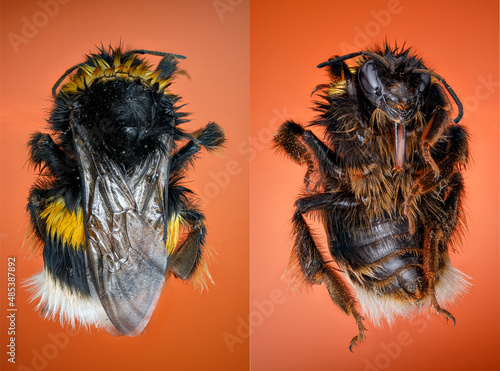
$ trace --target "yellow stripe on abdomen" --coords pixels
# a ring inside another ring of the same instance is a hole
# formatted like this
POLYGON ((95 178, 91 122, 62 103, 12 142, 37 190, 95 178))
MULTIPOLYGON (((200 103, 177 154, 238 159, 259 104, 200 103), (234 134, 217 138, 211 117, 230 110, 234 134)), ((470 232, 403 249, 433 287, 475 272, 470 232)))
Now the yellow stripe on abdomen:
MULTIPOLYGON (((48 235, 53 239, 58 238, 66 246, 70 246, 76 250, 83 248, 85 241, 85 234, 83 216, 83 212, 81 207, 76 208, 76 211, 70 212, 66 207, 63 197, 55 199, 49 199, 49 203, 40 215, 45 222, 48 235)), ((167 234, 166 247, 168 255, 171 255, 175 249, 179 239, 180 224, 184 221, 180 215, 174 215, 167 224, 167 234)))
POLYGON ((178 242, 179 237, 180 223, 183 222, 183 218, 179 215, 175 215, 167 222, 167 236, 166 247, 168 255, 172 254, 178 242))
POLYGON ((83 216, 83 212, 81 207, 76 208, 76 211, 70 212, 65 205, 64 199, 61 197, 56 199, 50 198, 47 206, 43 211, 40 216, 45 220, 47 232, 52 239, 59 238, 64 246, 70 246, 76 250, 83 247, 85 241, 85 237, 83 216))

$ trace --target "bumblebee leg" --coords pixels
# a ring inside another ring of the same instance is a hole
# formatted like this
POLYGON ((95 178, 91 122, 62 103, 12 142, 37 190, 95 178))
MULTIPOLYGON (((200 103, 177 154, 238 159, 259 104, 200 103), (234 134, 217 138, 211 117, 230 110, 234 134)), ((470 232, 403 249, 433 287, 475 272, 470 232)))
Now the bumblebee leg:
POLYGON ((215 123, 211 122, 205 128, 195 131, 192 135, 193 140, 191 140, 172 155, 172 159, 170 172, 175 173, 186 168, 186 166, 192 163, 196 156, 196 152, 200 152, 201 148, 205 148, 209 151, 214 151, 222 147, 225 140, 225 132, 220 126, 215 123))
POLYGON ((274 136, 275 148, 287 154, 292 160, 301 165, 305 164, 307 167, 307 172, 305 176, 305 183, 308 190, 309 177, 315 171, 317 167, 323 178, 326 177, 337 178, 346 175, 337 165, 338 156, 332 150, 316 137, 312 131, 306 130, 300 125, 292 121, 286 121, 278 130, 274 136), (312 160, 314 156, 316 161, 312 160))
POLYGON ((315 170, 314 162, 308 148, 298 139, 303 135, 305 131, 302 126, 292 121, 287 121, 281 126, 275 134, 274 137, 275 148, 280 151, 282 151, 290 157, 294 161, 300 165, 306 164, 307 170, 305 177, 304 176, 306 189, 308 189, 309 177, 315 170))
POLYGON ((172 155, 172 161, 170 167, 170 174, 167 199, 167 214, 172 218, 167 222, 170 235, 174 234, 179 222, 187 225, 190 230, 181 245, 174 250, 177 240, 172 241, 172 236, 167 236, 167 250, 172 249, 172 256, 169 266, 170 271, 183 280, 187 279, 197 286, 206 287, 206 280, 211 280, 204 255, 204 249, 206 230, 204 223, 205 218, 203 214, 197 210, 188 197, 193 192, 180 184, 183 180, 186 169, 193 162, 202 147, 210 151, 215 151, 223 146, 225 139, 225 131, 215 123, 211 122, 204 128, 198 130, 191 134, 192 139, 172 155), (170 227, 177 223, 176 229, 170 227))
POLYGON ((425 235, 424 244, 424 261, 423 263, 424 273, 428 283, 428 291, 431 296, 433 305, 437 313, 444 315, 447 320, 452 319, 454 324, 456 323, 455 318, 446 310, 439 305, 435 294, 435 287, 437 283, 438 277, 440 253, 440 246, 449 239, 452 234, 461 221, 462 215, 460 202, 463 190, 463 180, 460 173, 456 172, 450 177, 448 185, 443 191, 444 213, 446 220, 436 220, 433 226, 428 228, 425 235))
POLYGON ((77 169, 77 165, 75 161, 68 157, 66 153, 55 143, 50 135, 37 132, 32 135, 28 144, 30 159, 35 168, 47 168, 52 174, 58 178, 66 177, 67 178, 71 175, 76 176, 77 169))
POLYGON ((440 229, 433 227, 429 227, 425 234, 424 247, 424 257, 423 264, 424 272, 428 285, 430 294, 434 295, 434 291, 439 264, 439 243, 443 237, 443 233, 440 229))
POLYGON ((337 154, 326 145, 322 141, 318 139, 312 131, 306 130, 302 137, 304 141, 309 147, 314 155, 317 161, 317 165, 321 173, 325 177, 330 177, 335 178, 342 177, 346 176, 346 172, 339 167, 340 160, 337 154))
POLYGON ((456 321, 453 315, 449 312, 441 307, 438 303, 435 295, 432 295, 432 303, 434 308, 436 312, 445 316, 447 323, 450 318, 452 320, 454 325, 456 325, 456 321))
MULTIPOLYGON (((225 140, 224 129, 212 122, 202 129, 198 130, 191 135, 192 139, 172 155, 172 161, 170 167, 170 175, 168 191, 168 215, 173 216, 168 224, 181 222, 188 225, 190 230, 183 242, 172 254, 169 268, 175 275, 183 280, 188 279, 196 286, 206 287, 206 280, 212 280, 207 268, 204 252, 206 229, 204 224, 205 216, 191 205, 188 195, 192 194, 191 190, 181 185, 186 168, 194 161, 198 152, 203 148, 212 151, 221 148, 225 140)), ((173 230, 169 226, 168 230, 172 235, 173 230)), ((169 247, 167 242, 167 249, 171 248, 173 250, 175 246, 169 247)), ((168 240, 172 239, 168 235, 168 240)), ((178 243, 175 241, 170 244, 178 243)))
POLYGON ((415 197, 419 195, 427 192, 440 185, 444 182, 446 187, 451 177, 456 173, 455 168, 459 165, 465 165, 468 159, 467 134, 461 126, 454 125, 450 125, 442 135, 442 137, 447 138, 446 147, 446 155, 436 163, 440 171, 436 173, 434 169, 430 169, 419 177, 414 185, 405 201, 404 210, 404 214, 409 218, 410 230, 413 234, 414 230, 414 219, 409 217, 410 212, 410 207, 415 197), (438 175, 436 179, 436 174, 438 175))
POLYGON ((440 169, 439 168, 432 157, 430 151, 431 148, 441 136, 446 126, 446 120, 448 116, 448 113, 442 109, 439 109, 434 112, 429 121, 424 131, 420 142, 420 146, 423 158, 431 167, 434 173, 435 179, 439 178, 440 169))
POLYGON ((448 186, 443 189, 443 197, 445 212, 447 217, 446 221, 441 225, 446 239, 449 239, 454 231, 460 224, 464 217, 462 211, 461 200, 463 196, 464 188, 462 175, 458 172, 455 172, 451 177, 449 181, 448 186))
POLYGON ((182 210, 180 214, 183 222, 189 225, 190 230, 185 239, 182 243, 173 253, 169 267, 175 276, 183 280, 189 279, 195 286, 206 287, 206 279, 213 282, 209 273, 204 255, 205 251, 206 228, 204 222, 205 216, 194 208, 182 210))
MULTIPOLYGON (((293 160, 300 165, 305 164, 309 166, 313 166, 311 152, 316 158, 319 165, 324 164, 326 174, 333 167, 335 171, 340 171, 337 165, 334 161, 338 159, 337 154, 315 136, 313 132, 309 130, 305 130, 302 126, 292 121, 287 121, 277 131, 274 136, 275 147, 284 152, 293 160)), ((338 177, 344 174, 339 172, 338 177)))
POLYGON ((412 189, 412 195, 414 196, 419 192, 424 193, 437 186, 442 179, 449 179, 454 172, 456 165, 466 165, 468 155, 467 140, 467 135, 462 127, 454 125, 450 125, 444 133, 442 133, 442 137, 447 138, 446 148, 445 153, 447 154, 436 163, 432 160, 434 164, 438 167, 437 178, 434 169, 431 169, 426 172, 418 179, 415 187, 419 189, 412 189))
POLYGON ((428 285, 428 292, 431 297, 432 304, 436 312, 445 316, 447 321, 450 319, 456 324, 455 318, 451 314, 451 313, 441 307, 438 303, 435 293, 435 289, 439 265, 439 248, 440 242, 444 239, 444 235, 442 229, 434 227, 430 227, 426 232, 424 243, 424 260, 423 264, 424 272, 428 285))
POLYGON ((295 237, 295 241, 290 261, 290 266, 298 265, 306 283, 319 285, 324 283, 333 302, 343 311, 348 315, 352 315, 354 318, 358 327, 358 335, 351 340, 349 348, 352 351, 353 346, 364 340, 366 329, 362 322, 363 318, 356 309, 356 300, 349 290, 347 284, 337 272, 326 263, 317 247, 309 227, 304 218, 305 213, 324 209, 327 205, 330 207, 335 204, 332 194, 318 194, 308 197, 302 198, 297 201, 297 208, 292 220, 293 228, 295 237))
MULTIPOLYGON (((32 189, 29 199, 37 203, 41 200, 53 197, 55 198, 64 197, 64 203, 70 212, 76 210, 81 204, 81 182, 76 161, 67 154, 59 145, 55 143, 50 135, 37 132, 33 134, 28 144, 30 160, 34 167, 42 171, 42 175, 47 176, 47 181, 43 181, 36 184, 32 189)), ((28 213, 33 214, 28 206, 28 213)))
POLYGON ((282 151, 297 163, 301 165, 305 162, 309 165, 310 156, 306 147, 299 141, 298 137, 302 136, 305 130, 302 126, 292 121, 285 121, 274 135, 274 140, 275 148, 282 151))
POLYGON ((169 265, 169 270, 177 277, 183 280, 188 279, 197 287, 206 287, 206 281, 212 281, 205 258, 206 249, 205 244, 206 235, 205 220, 204 215, 193 206, 191 201, 189 195, 193 193, 190 189, 178 184, 183 178, 182 176, 175 176, 170 179, 168 190, 168 210, 167 215, 171 216, 167 224, 168 235, 166 237, 168 254, 172 256, 169 265), (179 224, 185 225, 190 229, 183 242, 176 248, 178 241, 179 224))
POLYGON ((26 210, 29 213, 31 229, 35 237, 40 241, 44 241, 46 237, 46 227, 44 221, 39 217, 43 210, 43 204, 42 200, 45 199, 44 194, 51 190, 48 190, 40 188, 32 188, 29 195, 26 210))

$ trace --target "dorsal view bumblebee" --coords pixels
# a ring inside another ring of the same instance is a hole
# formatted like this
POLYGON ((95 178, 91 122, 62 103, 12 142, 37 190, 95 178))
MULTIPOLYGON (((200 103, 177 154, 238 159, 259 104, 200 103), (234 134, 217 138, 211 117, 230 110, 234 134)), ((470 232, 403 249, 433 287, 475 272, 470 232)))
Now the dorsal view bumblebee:
POLYGON ((468 160, 468 133, 459 123, 462 116, 462 105, 453 90, 441 76, 425 67, 424 62, 409 49, 386 46, 332 58, 317 66, 328 70, 331 82, 316 87, 322 99, 314 103, 318 115, 308 126, 322 128, 323 141, 313 131, 293 121, 286 121, 276 133, 274 140, 276 148, 298 163, 307 167, 303 194, 297 199, 292 220, 294 240, 289 267, 293 280, 308 285, 325 285, 334 303, 348 315, 354 316, 359 332, 350 343, 349 350, 365 338, 364 313, 378 326, 384 318, 390 325, 397 316, 408 316, 431 307, 447 319, 456 320, 445 307, 464 294, 468 286, 465 275, 452 266, 449 255, 459 241, 465 224, 463 208, 464 187, 461 172, 468 160), (324 226, 329 251, 338 268, 322 255, 313 234, 307 215, 317 216, 324 226), (458 114, 452 123, 452 106, 449 95, 458 107, 458 114), (345 61, 357 57, 357 63, 349 67, 345 61))
POLYGON ((42 246, 44 269, 30 280, 34 300, 39 300, 38 307, 45 318, 59 318, 63 324, 104 327, 110 334, 134 336, 142 332, 149 321, 165 281, 171 274, 202 288, 211 280, 205 258, 207 254, 205 218, 196 205, 196 196, 183 183, 188 169, 203 148, 211 152, 221 149, 225 140, 224 129, 212 122, 191 134, 183 130, 181 125, 188 120, 176 104, 180 98, 168 90, 182 55, 144 50, 123 51, 119 48, 106 50, 102 46, 97 53, 88 55, 85 61, 67 70, 52 89, 55 102, 48 121, 52 134, 34 132, 29 142, 29 161, 41 173, 30 191, 27 206, 34 238, 42 246), (143 54, 161 57, 156 70, 143 58, 143 54))

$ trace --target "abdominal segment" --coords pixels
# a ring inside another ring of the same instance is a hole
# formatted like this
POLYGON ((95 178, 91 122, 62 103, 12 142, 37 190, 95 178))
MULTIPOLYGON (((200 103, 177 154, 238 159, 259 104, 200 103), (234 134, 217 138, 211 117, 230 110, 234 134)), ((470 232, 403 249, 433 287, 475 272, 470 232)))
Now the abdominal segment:
MULTIPOLYGON (((424 233, 422 225, 417 226, 416 233, 410 234, 407 220, 401 217, 393 219, 389 217, 383 220, 378 220, 370 226, 346 226, 343 218, 338 215, 326 215, 326 228, 330 244, 330 251, 335 260, 343 271, 347 281, 351 283, 361 306, 373 323, 379 325, 383 317, 390 324, 397 315, 408 316, 429 305, 431 301, 430 287, 424 271, 424 233)), ((435 293, 444 301, 451 301, 466 288, 467 284, 462 274, 451 266, 446 245, 440 251, 439 265, 436 281, 435 293)))

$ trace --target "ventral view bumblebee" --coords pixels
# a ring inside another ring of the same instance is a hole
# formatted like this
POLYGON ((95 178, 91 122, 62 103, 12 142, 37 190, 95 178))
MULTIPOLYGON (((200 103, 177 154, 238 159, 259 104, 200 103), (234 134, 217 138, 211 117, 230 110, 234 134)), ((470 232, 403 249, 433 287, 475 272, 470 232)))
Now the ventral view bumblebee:
POLYGON ((294 241, 289 268, 293 280, 309 285, 325 284, 332 300, 341 310, 354 318, 359 332, 350 343, 349 350, 365 338, 364 313, 378 326, 384 318, 390 325, 397 316, 408 316, 430 308, 447 319, 455 320, 446 307, 466 291, 468 284, 465 275, 452 266, 449 255, 460 241, 465 222, 463 208, 464 188, 462 170, 468 162, 468 133, 459 123, 463 113, 460 100, 442 77, 425 66, 423 61, 410 49, 386 46, 332 58, 317 67, 327 68, 331 81, 316 87, 315 92, 320 92, 322 100, 314 103, 318 115, 308 127, 321 127, 323 140, 310 130, 293 121, 285 122, 275 134, 276 149, 307 168, 304 180, 304 191, 295 204, 296 208, 292 218, 294 241), (337 268, 320 252, 307 215, 317 216, 323 224, 330 254, 337 268), (458 116, 451 122, 452 108, 448 94, 458 106, 458 116), (357 57, 357 63, 350 66, 344 61, 357 57))
POLYGON ((125 50, 101 47, 97 53, 88 55, 85 61, 67 70, 52 89, 55 102, 48 121, 52 134, 34 132, 29 143, 29 161, 41 174, 30 191, 27 205, 34 237, 42 247, 44 270, 29 281, 43 318, 57 318, 66 324, 103 327, 112 334, 134 336, 142 332, 149 320, 166 279, 171 275, 203 288, 211 279, 205 259, 207 255, 205 217, 197 207, 195 194, 182 183, 201 148, 211 152, 221 149, 225 140, 224 130, 213 122, 191 134, 183 130, 181 125, 188 120, 176 104, 180 98, 169 90, 172 79, 178 72, 177 63, 184 56, 147 50, 125 50), (162 57, 155 69, 144 59, 143 55, 162 57))

